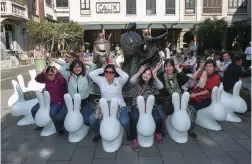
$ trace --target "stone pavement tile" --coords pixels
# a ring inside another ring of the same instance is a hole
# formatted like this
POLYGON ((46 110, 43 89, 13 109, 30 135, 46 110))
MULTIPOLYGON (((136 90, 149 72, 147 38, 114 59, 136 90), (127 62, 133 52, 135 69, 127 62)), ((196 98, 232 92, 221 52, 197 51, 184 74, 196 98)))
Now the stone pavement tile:
POLYGON ((121 146, 117 152, 117 163, 120 164, 139 164, 138 155, 138 153, 133 151, 130 145, 125 145, 121 146))
POLYGON ((3 158, 4 157, 11 153, 12 152, 14 151, 12 150, 1 150, 1 158, 2 156, 1 163, 3 158))
POLYGON ((193 139, 189 138, 188 142, 187 143, 179 144, 178 145, 180 151, 184 154, 192 154, 199 153, 203 152, 203 151, 193 139))
POLYGON ((245 150, 251 154, 251 139, 236 139, 236 142, 240 144, 245 150))
POLYGON ((145 157, 156 156, 160 156, 159 150, 156 144, 151 145, 153 146, 147 148, 143 147, 140 147, 139 156, 140 157, 145 157))
POLYGON ((116 157, 117 152, 116 154, 116 152, 110 153, 105 152, 103 149, 102 145, 101 144, 97 144, 99 145, 96 147, 95 157, 93 158, 114 158, 115 160, 116 157))
POLYGON ((139 163, 142 164, 163 164, 162 158, 160 157, 139 157, 139 163))
POLYGON ((91 146, 96 147, 97 145, 97 143, 93 143, 93 139, 95 135, 95 133, 91 130, 90 129, 87 135, 84 139, 79 142, 78 141, 78 146, 91 146))
POLYGON ((235 162, 229 157, 222 158, 218 157, 210 157, 209 160, 210 160, 212 164, 235 164, 235 162))
POLYGON ((69 162, 67 161, 47 161, 46 164, 69 164, 69 162))
POLYGON ((1 139, 2 143, 5 141, 12 135, 19 130, 19 127, 15 124, 13 124, 9 126, 3 130, 1 132, 2 136, 1 134, 1 139))
POLYGON ((124 132, 123 140, 122 141, 122 145, 131 145, 132 141, 129 141, 128 142, 127 137, 124 132))
POLYGON ((103 158, 105 159, 99 158, 101 159, 94 159, 92 164, 118 164, 116 160, 117 159, 109 158, 103 158))
MULTIPOLYGON (((16 124, 20 118, 18 117, 14 117, 10 115, 6 116, 5 118, 1 119, 1 130, 3 130, 9 126, 14 124, 15 126, 16 124)), ((4 113, 3 111, 2 113, 4 113)))
POLYGON ((211 164, 211 163, 210 161, 204 153, 199 153, 201 154, 188 154, 184 156, 184 160, 186 161, 186 164, 195 164, 200 162, 200 164, 211 164))
POLYGON ((242 152, 228 152, 228 154, 233 161, 235 161, 236 164, 251 164, 251 155, 248 153, 244 151, 240 151, 242 152))
POLYGON ((158 146, 162 159, 162 160, 164 163, 165 164, 184 164, 185 162, 183 158, 183 156, 181 152, 178 148, 172 149, 174 148, 168 147, 171 145, 163 144, 159 144, 158 146))
POLYGON ((45 164, 50 157, 54 152, 56 147, 61 139, 61 137, 54 135, 53 136, 49 136, 44 138, 44 139, 37 148, 37 149, 32 152, 31 154, 23 164, 45 164))
POLYGON ((49 160, 70 160, 77 146, 77 143, 70 143, 67 138, 66 136, 66 138, 62 137, 61 141, 60 141, 51 157, 50 156, 49 160))
POLYGON ((23 141, 27 136, 25 132, 23 131, 17 131, 17 132, 8 138, 9 139, 0 145, 2 146, 1 149, 3 150, 8 149, 13 150, 17 148, 23 141))
POLYGON ((208 135, 214 138, 217 137, 228 136, 228 135, 225 131, 221 130, 219 131, 207 130, 208 135))
POLYGON ((249 123, 251 123, 251 117, 247 117, 240 115, 239 116, 242 120, 243 121, 249 123))
POLYGON ((247 135, 251 137, 251 123, 243 122, 239 122, 241 123, 232 123, 234 126, 242 131, 247 135))
POLYGON ((70 162, 68 163, 71 164, 92 164, 93 159, 95 152, 95 148, 93 147, 77 147, 75 150, 70 162))
POLYGON ((225 133, 227 133, 230 137, 234 139, 241 138, 250 138, 249 136, 244 133, 244 132, 237 128, 229 122, 225 122, 226 121, 222 122, 219 122, 219 123, 223 129, 225 133))
POLYGON ((19 130, 26 131, 30 131, 34 130, 35 132, 36 125, 34 124, 31 125, 21 126, 20 125, 19 130))
POLYGON ((207 129, 203 128, 199 126, 196 126, 195 128, 195 132, 197 135, 197 139, 196 137, 195 141, 200 142, 204 142, 208 140, 212 140, 214 138, 212 137, 208 134, 207 129))
POLYGON ((38 131, 32 130, 30 131, 26 131, 27 135, 27 138, 45 138, 42 136, 40 136, 41 131, 38 131))
POLYGON ((16 163, 20 163, 22 162, 31 154, 33 150, 35 150, 38 145, 40 144, 41 140, 39 139, 26 139, 25 141, 20 144, 16 150, 6 156, 1 160, 4 162, 16 163))
POLYGON ((221 146, 224 151, 243 151, 244 149, 230 137, 228 136, 219 136, 221 137, 216 137, 214 138, 219 145, 221 146))

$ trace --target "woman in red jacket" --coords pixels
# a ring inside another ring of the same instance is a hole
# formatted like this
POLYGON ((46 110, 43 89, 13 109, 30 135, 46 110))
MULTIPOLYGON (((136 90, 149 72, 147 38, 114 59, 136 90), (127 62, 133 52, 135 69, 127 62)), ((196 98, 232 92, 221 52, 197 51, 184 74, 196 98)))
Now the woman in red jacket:
MULTIPOLYGON (((50 102, 51 100, 50 109, 50 113, 49 113, 51 118, 54 123, 56 129, 59 135, 62 135, 64 131, 63 130, 63 125, 59 123, 61 121, 57 121, 57 115, 64 105, 64 95, 66 92, 66 85, 67 83, 63 76, 58 72, 57 71, 55 67, 51 66, 50 65, 47 69, 45 68, 41 73, 36 76, 35 80, 40 83, 45 83, 45 90, 49 92, 50 94, 50 102)), ((35 116, 39 108, 39 103, 33 107, 31 111, 33 118, 35 118, 35 116)), ((36 127, 36 130, 38 130, 42 129, 42 127, 36 127)))

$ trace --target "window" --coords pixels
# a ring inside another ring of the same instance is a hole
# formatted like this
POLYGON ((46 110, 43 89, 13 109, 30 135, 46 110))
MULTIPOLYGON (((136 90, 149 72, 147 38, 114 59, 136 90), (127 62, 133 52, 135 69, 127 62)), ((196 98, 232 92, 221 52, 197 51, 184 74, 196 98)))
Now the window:
POLYGON ((175 0, 166 0, 165 11, 166 14, 175 14, 175 0))
POLYGON ((136 14, 136 0, 126 0, 126 14, 136 14))
POLYGON ((83 15, 90 15, 91 14, 90 9, 90 0, 80 0, 80 14, 83 15))
POLYGON ((246 13, 247 13, 247 0, 229 0, 229 6, 228 4, 229 10, 229 12, 246 13))
POLYGON ((69 17, 57 17, 57 20, 60 22, 69 22, 69 17))
POLYGON ((46 5, 50 7, 52 7, 52 0, 46 0, 46 5))
POLYGON ((56 7, 68 7, 68 0, 56 0, 56 7))
POLYGON ((146 0, 146 14, 156 14, 156 0, 146 0))
POLYGON ((5 33, 6 45, 6 49, 9 50, 13 50, 14 49, 13 42, 13 37, 12 39, 13 36, 12 31, 13 33, 12 25, 6 24, 5 25, 5 33))
POLYGON ((203 3, 203 13, 221 13, 222 11, 222 0, 204 0, 203 3))
POLYGON ((185 0, 185 14, 195 14, 195 0, 185 0))

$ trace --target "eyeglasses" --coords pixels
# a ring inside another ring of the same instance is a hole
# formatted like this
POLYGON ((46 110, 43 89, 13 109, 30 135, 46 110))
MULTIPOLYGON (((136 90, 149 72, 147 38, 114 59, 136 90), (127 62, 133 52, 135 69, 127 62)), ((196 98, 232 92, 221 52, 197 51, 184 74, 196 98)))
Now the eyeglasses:
POLYGON ((114 74, 114 71, 104 71, 106 75, 107 74, 114 74))

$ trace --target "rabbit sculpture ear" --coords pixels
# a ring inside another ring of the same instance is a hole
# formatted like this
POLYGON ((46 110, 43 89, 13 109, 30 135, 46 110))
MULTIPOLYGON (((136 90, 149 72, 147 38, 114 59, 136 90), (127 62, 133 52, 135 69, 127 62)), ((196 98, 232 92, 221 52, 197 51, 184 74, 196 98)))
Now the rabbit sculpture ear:
POLYGON ((72 112, 73 110, 73 105, 72 98, 69 94, 65 94, 64 97, 64 99, 68 112, 72 112))
POLYGON ((211 95, 211 99, 212 103, 217 103, 217 97, 218 91, 218 87, 215 86, 212 91, 211 95))
POLYGON ((23 92, 20 85, 18 83, 16 86, 16 90, 18 94, 19 100, 24 100, 23 92))
POLYGON ((233 96, 238 97, 240 93, 240 90, 242 83, 243 82, 239 81, 235 83, 237 84, 234 85, 233 92, 233 96))
POLYGON ((14 92, 17 92, 16 85, 17 87, 18 83, 16 80, 12 80, 12 84, 14 89, 14 92))
POLYGON ((172 94, 172 101, 174 109, 174 111, 176 111, 180 110, 180 98, 178 93, 176 92, 172 94))
POLYGON ((48 91, 44 91, 43 96, 44 94, 44 104, 45 102, 44 106, 46 109, 50 109, 50 95, 48 91))
POLYGON ((183 93, 181 100, 181 110, 185 110, 186 111, 188 104, 190 96, 191 95, 187 92, 183 93))
POLYGON ((111 117, 116 118, 119 105, 119 103, 117 99, 113 98, 111 101, 110 106, 110 113, 111 117))
POLYGON ((80 111, 81 107, 81 98, 80 94, 75 94, 74 97, 74 110, 76 111, 80 111))
POLYGON ((32 75, 32 70, 29 70, 29 74, 32 81, 33 80, 32 75))
POLYGON ((217 102, 220 102, 221 97, 223 90, 223 85, 221 84, 218 89, 217 98, 217 102))
POLYGON ((146 113, 147 113, 151 114, 152 112, 155 101, 155 97, 152 95, 151 95, 147 98, 146 107, 146 113))
POLYGON ((37 74, 35 69, 34 68, 31 72, 32 73, 32 77, 34 80, 37 74))
POLYGON ((139 114, 141 114, 145 113, 145 101, 143 96, 138 96, 137 99, 137 105, 139 112, 139 114))
POLYGON ((25 89, 25 86, 23 76, 19 74, 17 77, 19 83, 21 88, 24 89, 25 89))
POLYGON ((103 114, 103 118, 105 118, 109 117, 109 109, 108 104, 106 100, 107 99, 102 98, 99 100, 99 104, 101 109, 101 113, 103 114))
POLYGON ((44 108, 45 103, 44 100, 43 94, 39 91, 36 91, 36 96, 37 96, 40 108, 44 108))

